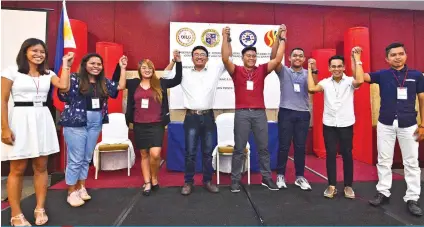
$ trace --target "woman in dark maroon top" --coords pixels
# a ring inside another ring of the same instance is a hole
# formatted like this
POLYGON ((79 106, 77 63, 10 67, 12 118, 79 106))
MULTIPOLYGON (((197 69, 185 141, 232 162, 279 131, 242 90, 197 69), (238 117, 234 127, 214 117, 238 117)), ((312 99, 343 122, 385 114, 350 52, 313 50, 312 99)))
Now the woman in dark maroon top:
POLYGON ((135 147, 140 150, 142 159, 141 164, 143 177, 145 182, 144 186, 143 195, 147 196, 150 195, 151 190, 155 190, 159 189, 158 176, 158 172, 161 158, 160 154, 162 145, 165 127, 170 121, 167 93, 167 89, 177 86, 181 83, 182 75, 182 67, 179 52, 174 52, 174 60, 176 63, 176 74, 174 78, 170 79, 159 79, 156 75, 154 65, 150 60, 146 59, 139 63, 138 72, 140 78, 131 79, 127 80, 128 95, 127 100, 127 108, 126 115, 127 123, 133 123, 135 147))

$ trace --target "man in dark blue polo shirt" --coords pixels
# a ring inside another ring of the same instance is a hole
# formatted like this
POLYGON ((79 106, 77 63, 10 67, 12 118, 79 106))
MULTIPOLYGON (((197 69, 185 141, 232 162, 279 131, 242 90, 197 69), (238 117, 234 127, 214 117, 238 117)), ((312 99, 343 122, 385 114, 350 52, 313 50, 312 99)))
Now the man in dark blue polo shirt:
POLYGON ((396 138, 398 139, 401 150, 407 186, 406 194, 403 199, 407 203, 407 207, 411 214, 421 217, 423 213, 417 202, 420 196, 421 188, 420 170, 418 158, 418 141, 424 140, 424 77, 422 73, 416 70, 408 68, 405 63, 407 58, 406 51, 403 44, 399 43, 392 43, 386 49, 386 60, 392 68, 367 74, 363 77, 366 82, 379 84, 381 101, 380 111, 377 128, 377 138, 378 160, 377 167, 379 180, 376 187, 377 193, 375 197, 368 202, 374 206, 379 206, 389 201, 390 194, 390 190, 392 183, 392 173, 391 169, 393 161, 394 149, 396 138), (421 124, 417 126, 416 118, 417 114, 415 109, 416 95, 418 95, 420 112, 421 112, 421 124))

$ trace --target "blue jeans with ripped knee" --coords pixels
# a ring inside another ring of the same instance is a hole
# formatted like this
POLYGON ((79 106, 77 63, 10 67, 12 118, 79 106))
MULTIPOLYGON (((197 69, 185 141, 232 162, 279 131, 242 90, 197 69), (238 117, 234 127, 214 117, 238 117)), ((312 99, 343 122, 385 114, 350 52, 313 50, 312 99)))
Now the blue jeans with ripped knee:
POLYGON ((81 127, 64 127, 64 137, 67 147, 67 163, 65 175, 65 180, 67 185, 75 185, 78 180, 83 180, 87 179, 89 167, 89 165, 92 159, 94 150, 102 127, 102 115, 101 111, 87 111, 87 126, 81 127))

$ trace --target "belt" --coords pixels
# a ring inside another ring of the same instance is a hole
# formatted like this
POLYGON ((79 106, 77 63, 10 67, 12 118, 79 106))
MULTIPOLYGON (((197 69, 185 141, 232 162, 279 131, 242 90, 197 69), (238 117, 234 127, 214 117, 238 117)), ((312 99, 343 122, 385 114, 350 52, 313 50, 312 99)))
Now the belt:
POLYGON ((241 108, 237 110, 245 110, 252 111, 261 110, 265 110, 262 108, 241 108))
POLYGON ((203 115, 208 113, 212 110, 192 110, 188 109, 187 112, 188 113, 199 115, 203 115))
POLYGON ((38 107, 43 106, 47 106, 47 102, 14 102, 14 106, 17 107, 34 107, 32 106, 38 107))

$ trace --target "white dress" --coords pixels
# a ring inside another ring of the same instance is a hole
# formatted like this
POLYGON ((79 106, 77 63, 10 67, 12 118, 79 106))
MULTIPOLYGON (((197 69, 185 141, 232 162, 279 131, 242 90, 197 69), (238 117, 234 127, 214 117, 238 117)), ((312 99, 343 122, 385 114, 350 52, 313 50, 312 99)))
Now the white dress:
MULTIPOLYGON (((9 100, 9 108, 8 112, 9 126, 15 137, 13 146, 2 143, 1 156, 1 161, 35 158, 41 156, 46 156, 60 151, 57 132, 50 110, 47 106, 37 107, 30 106, 20 107, 14 107, 13 102, 9 100)), ((39 77, 32 77, 26 74, 19 73, 17 66, 5 69, 0 75, 13 81, 10 98, 15 102, 26 102, 41 101, 46 102, 51 83, 51 77, 56 75, 52 71, 47 75, 43 75, 39 77), (37 86, 38 88, 38 96, 37 93, 37 86)))

